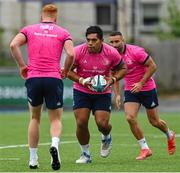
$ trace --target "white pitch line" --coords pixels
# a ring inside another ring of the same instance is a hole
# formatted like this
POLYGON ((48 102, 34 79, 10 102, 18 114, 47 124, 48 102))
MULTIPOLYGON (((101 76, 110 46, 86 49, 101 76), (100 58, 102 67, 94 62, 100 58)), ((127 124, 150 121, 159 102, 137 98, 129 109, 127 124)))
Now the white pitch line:
MULTIPOLYGON (((4 146, 0 146, 0 149, 17 148, 26 147, 30 146, 27 144, 21 144, 19 145, 14 145, 4 146)), ((62 141, 61 144, 66 144, 77 143, 77 141, 62 141)), ((159 135, 151 135, 147 134, 146 136, 153 136, 155 138, 160 138, 165 136, 159 135)), ((52 144, 50 143, 42 143, 38 144, 40 146, 44 146, 52 144)), ((178 138, 180 137, 180 134, 175 134, 175 137, 178 138)), ((123 136, 121 135, 115 134, 114 136, 123 136)), ((93 136, 98 136, 96 135, 90 135, 93 136)), ((125 136, 130 136, 128 135, 122 135, 125 136)), ((121 145, 123 145, 122 143, 121 145)))
MULTIPOLYGON (((12 148, 16 148, 27 147, 30 145, 26 144, 21 144, 19 145, 14 145, 4 146, 0 146, 0 149, 5 149, 12 148)), ((77 143, 77 141, 62 141, 61 144, 66 144, 77 143)), ((38 144, 40 146, 44 146, 52 144, 50 143, 42 143, 38 144)))
MULTIPOLYGON (((160 132, 159 134, 154 134, 146 133, 145 136, 151 136, 149 137, 160 138, 158 137, 162 138, 160 137, 164 138, 164 134, 160 132)), ((133 135, 131 133, 127 134, 125 134, 113 133, 112 137, 113 136, 118 137, 128 137, 133 135)), ((62 136, 69 137, 75 137, 75 135, 73 134, 65 134, 62 136)), ((98 137, 101 135, 99 133, 95 133, 90 135, 93 137, 98 137)), ((179 138, 180 136, 180 134, 176 134, 176 131, 175 133, 175 137, 179 138)))
POLYGON ((20 158, 0 158, 0 161, 16 161, 20 160, 20 158))
MULTIPOLYGON (((162 136, 158 135, 155 135, 152 137, 157 138, 161 138, 165 136, 160 135, 162 136)), ((175 134, 175 138, 179 138, 180 136, 180 134, 175 134)))

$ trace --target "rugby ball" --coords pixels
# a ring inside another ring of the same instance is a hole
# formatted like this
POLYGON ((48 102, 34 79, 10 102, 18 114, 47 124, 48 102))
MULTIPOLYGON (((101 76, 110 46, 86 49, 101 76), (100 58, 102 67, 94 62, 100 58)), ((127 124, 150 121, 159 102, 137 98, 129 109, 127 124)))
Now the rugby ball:
POLYGON ((92 87, 94 90, 94 91, 98 92, 102 92, 105 87, 107 83, 106 78, 105 80, 104 76, 100 75, 97 75, 93 77, 91 81, 92 85, 92 87))

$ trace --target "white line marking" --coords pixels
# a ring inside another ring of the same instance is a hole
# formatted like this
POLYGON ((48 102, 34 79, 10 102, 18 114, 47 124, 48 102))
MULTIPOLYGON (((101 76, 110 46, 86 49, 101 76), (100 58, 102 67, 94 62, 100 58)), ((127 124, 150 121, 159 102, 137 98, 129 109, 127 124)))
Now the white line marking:
POLYGON ((16 161, 20 160, 20 158, 0 158, 0 161, 16 161))
MULTIPOLYGON (((160 138, 165 136, 163 136, 155 135, 152 137, 156 138, 160 138)), ((175 134, 175 138, 179 138, 180 136, 180 134, 175 134)))
MULTIPOLYGON (((28 147, 30 145, 26 144, 21 144, 19 145, 14 145, 4 146, 0 146, 0 149, 16 148, 28 147)), ((166 136, 160 135, 156 135, 146 134, 146 136, 153 136, 155 138, 159 138, 163 137, 163 138, 166 136)), ((77 141, 62 141, 61 144, 66 144, 77 143, 77 141)), ((40 146, 44 146, 52 144, 50 143, 42 143, 38 144, 40 146)), ((118 134, 113 134, 113 136, 130 136, 127 134, 120 135, 118 134)), ((180 134, 175 134, 175 137, 178 138, 180 137, 180 134)), ((99 134, 93 134, 90 136, 99 136, 99 134)), ((120 145, 124 146, 125 144, 117 144, 120 145)), ((127 144, 126 144, 127 147, 129 145, 127 144)))
MULTIPOLYGON (((27 147, 30 145, 26 144, 22 144, 20 145, 14 145, 4 146, 0 146, 0 149, 5 149, 12 148, 16 148, 27 147)), ((77 141, 62 141, 61 144, 66 144, 77 143, 77 141)), ((42 143, 38 144, 40 146, 44 146, 52 144, 50 143, 42 143)))

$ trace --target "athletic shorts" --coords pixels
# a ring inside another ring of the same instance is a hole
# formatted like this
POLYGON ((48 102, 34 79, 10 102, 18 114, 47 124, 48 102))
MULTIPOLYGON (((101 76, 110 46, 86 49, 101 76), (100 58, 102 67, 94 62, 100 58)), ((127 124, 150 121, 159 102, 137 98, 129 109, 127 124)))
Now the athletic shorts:
POLYGON ((129 91, 125 91, 124 98, 124 103, 129 102, 136 102, 142 104, 145 108, 150 109, 157 107, 159 105, 158 102, 157 93, 156 89, 152 89, 154 90, 145 91, 141 91, 137 93, 132 93, 129 91))
POLYGON ((25 85, 27 89, 27 93, 28 101, 32 106, 37 106, 43 104, 43 101, 45 101, 46 107, 49 109, 55 109, 63 107, 63 84, 62 80, 56 78, 42 77, 39 77, 35 78, 31 78, 26 80, 25 85))
POLYGON ((73 92, 73 110, 81 108, 87 108, 93 111, 91 112, 94 114, 96 110, 101 110, 109 112, 111 112, 111 95, 110 93, 104 94, 90 94, 82 92, 78 90, 74 89, 73 92))

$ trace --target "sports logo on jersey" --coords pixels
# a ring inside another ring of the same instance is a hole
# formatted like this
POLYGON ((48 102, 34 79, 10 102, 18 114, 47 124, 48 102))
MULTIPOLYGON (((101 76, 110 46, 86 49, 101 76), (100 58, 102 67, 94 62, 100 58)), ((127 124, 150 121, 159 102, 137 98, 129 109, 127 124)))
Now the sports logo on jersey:
POLYGON ((44 30, 53 30, 54 26, 50 25, 46 25, 42 24, 41 26, 40 24, 40 28, 44 30))
POLYGON ((131 65, 133 63, 131 59, 129 58, 127 58, 126 61, 127 64, 131 65))

